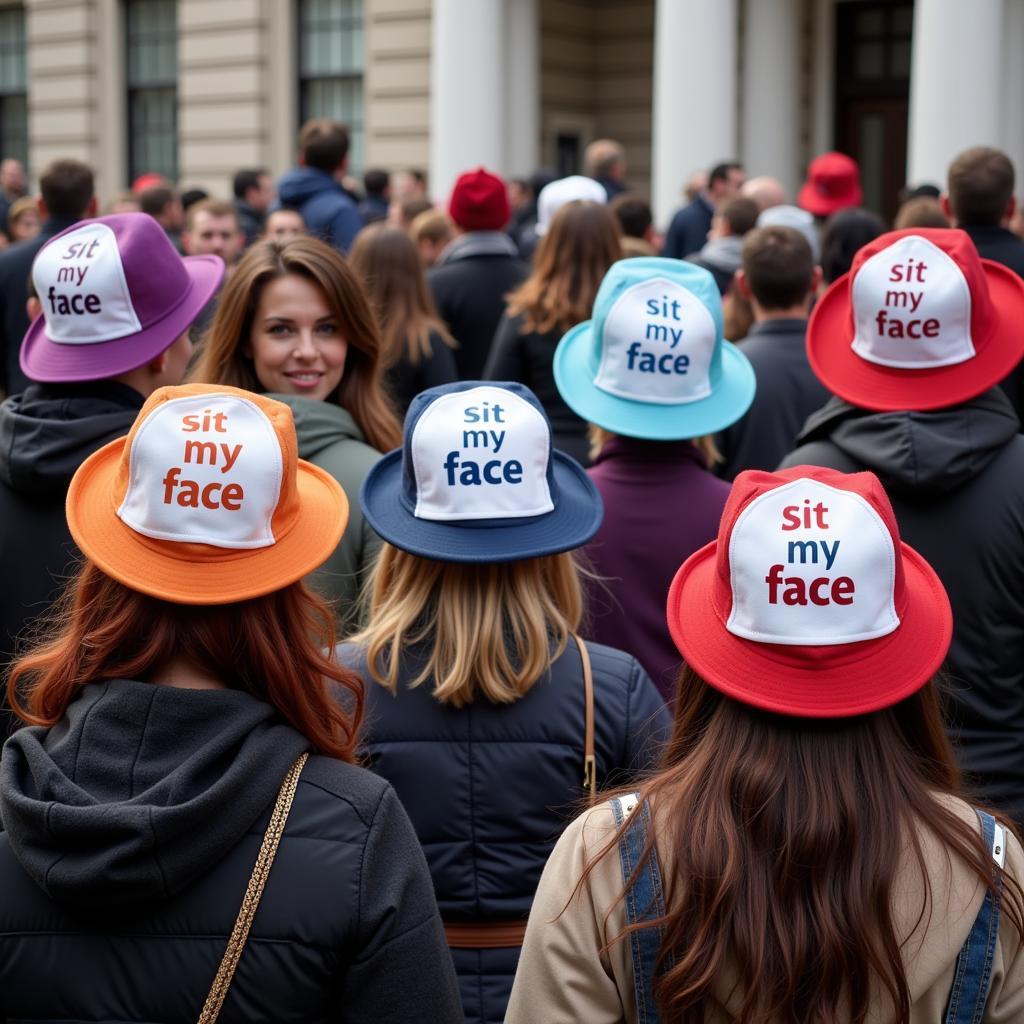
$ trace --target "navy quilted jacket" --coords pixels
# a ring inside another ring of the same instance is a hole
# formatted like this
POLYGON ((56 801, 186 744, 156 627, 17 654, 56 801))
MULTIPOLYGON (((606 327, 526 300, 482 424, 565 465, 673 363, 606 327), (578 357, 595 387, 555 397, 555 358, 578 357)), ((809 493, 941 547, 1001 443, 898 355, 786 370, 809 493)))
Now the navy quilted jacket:
MULTIPOLYGON (((584 695, 579 652, 573 643, 519 702, 500 706, 481 700, 460 709, 441 704, 431 696, 431 686, 400 686, 395 696, 370 679, 360 648, 343 644, 339 653, 367 682, 367 711, 364 734, 369 766, 393 785, 413 823, 427 857, 442 918, 449 921, 525 921, 546 859, 564 826, 576 815, 583 799, 584 695)), ((670 714, 650 679, 633 656, 588 642, 594 674, 596 779, 601 787, 622 783, 653 766, 670 728, 670 714)), ((501 1024, 518 958, 518 949, 453 950, 467 1024, 501 1024)), ((414 679, 422 650, 407 652, 402 676, 414 679)))

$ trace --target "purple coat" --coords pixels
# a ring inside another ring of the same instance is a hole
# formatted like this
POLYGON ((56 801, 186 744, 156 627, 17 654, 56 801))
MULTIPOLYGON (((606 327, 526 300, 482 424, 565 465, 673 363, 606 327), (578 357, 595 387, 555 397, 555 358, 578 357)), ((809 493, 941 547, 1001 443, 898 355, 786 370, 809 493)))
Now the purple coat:
POLYGON ((666 618, 666 597, 675 572, 688 556, 715 538, 730 485, 707 471, 702 455, 690 441, 657 442, 617 436, 607 442, 588 472, 604 499, 605 513, 601 529, 585 549, 594 569, 605 580, 588 585, 589 613, 585 637, 632 654, 645 668, 666 700, 672 700, 681 659, 669 633, 666 618))

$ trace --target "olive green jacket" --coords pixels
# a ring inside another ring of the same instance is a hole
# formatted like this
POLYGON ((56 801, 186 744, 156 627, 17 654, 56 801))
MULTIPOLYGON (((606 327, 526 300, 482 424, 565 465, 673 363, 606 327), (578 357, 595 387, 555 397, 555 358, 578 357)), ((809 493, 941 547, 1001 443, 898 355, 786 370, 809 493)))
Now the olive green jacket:
POLYGON ((287 404, 292 410, 297 433, 299 457, 325 470, 342 486, 349 502, 349 519, 341 542, 323 566, 307 578, 316 590, 334 602, 339 622, 345 632, 351 630, 360 617, 358 605, 361 590, 374 564, 381 542, 363 516, 359 503, 359 493, 363 480, 371 467, 379 460, 381 453, 366 443, 353 417, 348 411, 334 403, 281 394, 268 394, 269 397, 287 404))

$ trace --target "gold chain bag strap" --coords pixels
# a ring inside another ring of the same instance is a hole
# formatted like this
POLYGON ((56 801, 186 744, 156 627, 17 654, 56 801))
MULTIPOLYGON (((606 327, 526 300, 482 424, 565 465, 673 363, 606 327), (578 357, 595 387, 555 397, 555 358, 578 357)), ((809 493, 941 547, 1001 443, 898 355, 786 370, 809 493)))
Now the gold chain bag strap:
POLYGON ((591 801, 595 799, 597 786, 596 778, 593 676, 589 654, 584 641, 574 633, 573 638, 578 648, 582 666, 585 703, 584 764, 583 786, 588 790, 591 801))
POLYGON ((308 758, 308 753, 303 753, 290 768, 282 784, 236 920, 218 970, 198 1020, 200 1024, 213 1024, 217 1019, 233 979, 239 962, 286 824, 296 791, 300 774, 308 758))

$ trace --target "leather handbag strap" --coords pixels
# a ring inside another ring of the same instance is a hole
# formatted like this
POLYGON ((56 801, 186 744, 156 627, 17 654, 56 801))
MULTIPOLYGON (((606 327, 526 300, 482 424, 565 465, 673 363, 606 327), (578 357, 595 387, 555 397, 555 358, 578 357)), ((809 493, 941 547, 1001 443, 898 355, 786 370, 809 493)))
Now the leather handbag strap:
POLYGON ((303 753, 290 768, 282 784, 255 863, 243 900, 220 965, 198 1020, 200 1024, 213 1024, 217 1019, 231 984, 241 956, 288 818, 301 772, 308 758, 308 753, 303 753))
POLYGON ((590 658, 584 640, 574 633, 573 638, 579 651, 582 666, 585 704, 584 759, 584 770, 583 785, 592 800, 596 797, 597 786, 596 779, 593 675, 590 658))

